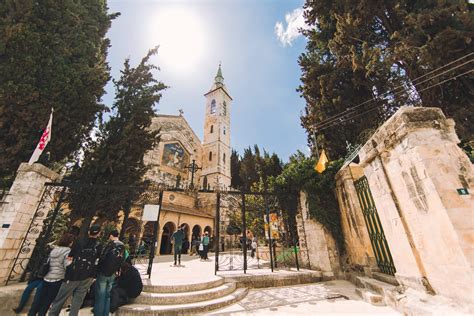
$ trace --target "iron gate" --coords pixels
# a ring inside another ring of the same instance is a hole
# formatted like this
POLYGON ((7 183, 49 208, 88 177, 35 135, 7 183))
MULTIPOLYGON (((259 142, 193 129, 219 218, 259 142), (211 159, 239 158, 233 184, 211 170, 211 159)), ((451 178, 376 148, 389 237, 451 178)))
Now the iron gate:
POLYGON ((355 181, 354 182, 358 197, 363 213, 369 236, 377 263, 378 266, 383 273, 387 274, 394 275, 396 271, 387 241, 385 237, 383 229, 370 189, 367 178, 364 175, 363 177, 355 181))
POLYGON ((29 272, 35 272, 48 255, 48 246, 55 241, 66 231, 70 232, 76 221, 87 217, 96 223, 104 224, 106 237, 107 230, 121 226, 121 239, 125 241, 129 248, 130 254, 135 259, 147 262, 153 251, 153 242, 140 246, 139 241, 142 234, 142 227, 141 216, 130 217, 131 213, 142 212, 145 204, 158 204, 163 189, 158 186, 151 185, 144 187, 101 185, 88 185, 76 183, 47 183, 34 214, 29 224, 26 235, 21 241, 20 246, 5 284, 11 281, 24 281, 29 272))
POLYGON ((255 192, 250 193, 236 192, 217 192, 217 202, 215 240, 215 271, 243 270, 254 269, 268 268, 272 270, 276 268, 295 268, 299 270, 302 254, 297 244, 296 227, 291 227, 283 218, 282 210, 276 196, 272 194, 255 192))

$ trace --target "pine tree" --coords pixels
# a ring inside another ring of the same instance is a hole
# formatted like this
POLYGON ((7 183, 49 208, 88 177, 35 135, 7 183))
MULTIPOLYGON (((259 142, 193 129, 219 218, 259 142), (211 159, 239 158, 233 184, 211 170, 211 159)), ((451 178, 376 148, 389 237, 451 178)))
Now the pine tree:
POLYGON ((125 59, 124 68, 121 72, 121 78, 114 82, 116 90, 115 102, 112 109, 116 114, 100 127, 97 139, 85 152, 83 164, 73 172, 71 178, 93 186, 80 190, 75 195, 71 205, 75 213, 85 217, 81 232, 84 233, 87 229, 93 216, 98 213, 113 220, 119 210, 129 208, 131 203, 141 192, 139 188, 145 184, 143 178, 147 169, 143 160, 145 153, 152 149, 159 140, 158 131, 150 129, 152 119, 155 114, 154 106, 158 103, 166 86, 154 78, 151 71, 158 68, 149 63, 149 59, 157 53, 158 47, 149 51, 136 68, 130 65, 129 59, 125 59), (88 208, 83 205, 85 200, 92 201, 88 208), (89 199, 85 199, 85 195, 90 195, 89 199))
POLYGON ((51 142, 47 148, 51 162, 58 162, 70 158, 87 138, 97 118, 105 108, 100 101, 104 91, 104 87, 109 79, 109 69, 106 59, 109 41, 105 36, 113 19, 119 14, 109 14, 105 0, 64 1, 44 0, 7 0, 0 3, 0 178, 11 177, 21 162, 28 161, 48 121, 51 108, 54 107, 53 130, 51 142))
POLYGON ((441 107, 446 115, 455 119, 457 131, 463 138, 472 137, 472 100, 472 74, 444 84, 435 88, 427 88, 457 74, 463 74, 470 66, 465 65, 448 74, 424 82, 416 81, 418 77, 451 61, 467 55, 471 51, 474 26, 472 7, 465 0, 441 1, 403 1, 399 0, 383 1, 367 0, 349 2, 339 0, 335 1, 307 1, 304 7, 306 21, 312 28, 303 32, 308 39, 306 52, 300 56, 299 62, 302 69, 302 84, 299 89, 307 104, 302 123, 311 137, 313 125, 367 100, 377 100, 363 104, 350 117, 363 113, 359 116, 322 131, 319 135, 319 139, 335 158, 345 155, 346 141, 359 144, 365 140, 364 131, 374 129, 399 106, 410 104, 441 107))

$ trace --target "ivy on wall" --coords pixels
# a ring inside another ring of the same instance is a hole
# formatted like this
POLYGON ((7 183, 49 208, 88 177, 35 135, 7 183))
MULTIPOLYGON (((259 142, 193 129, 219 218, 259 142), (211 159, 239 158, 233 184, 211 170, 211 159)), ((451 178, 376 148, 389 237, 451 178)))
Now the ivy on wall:
POLYGON ((317 173, 314 168, 316 163, 315 158, 306 157, 301 151, 289 158, 289 162, 284 168, 281 174, 270 179, 270 186, 272 190, 281 200, 295 203, 300 191, 306 192, 310 217, 320 223, 333 237, 340 253, 344 253, 344 241, 341 224, 340 212, 335 192, 335 175, 339 170, 343 163, 343 159, 333 161, 329 163, 326 170, 321 174, 317 173))

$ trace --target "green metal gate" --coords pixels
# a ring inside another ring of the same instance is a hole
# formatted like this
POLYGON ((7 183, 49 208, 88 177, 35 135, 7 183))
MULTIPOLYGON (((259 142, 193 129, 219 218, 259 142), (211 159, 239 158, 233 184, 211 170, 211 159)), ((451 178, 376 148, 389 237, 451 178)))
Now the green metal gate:
POLYGON ((368 231, 372 246, 378 266, 383 273, 394 275, 396 271, 387 241, 385 237, 383 229, 370 189, 367 178, 365 176, 355 181, 354 182, 358 197, 361 206, 368 231))

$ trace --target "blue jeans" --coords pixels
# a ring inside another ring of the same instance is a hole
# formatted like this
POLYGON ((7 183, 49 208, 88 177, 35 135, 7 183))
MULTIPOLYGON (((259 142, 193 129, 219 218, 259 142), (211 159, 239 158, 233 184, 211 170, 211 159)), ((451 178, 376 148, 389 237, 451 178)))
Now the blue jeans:
POLYGON ((110 309, 110 295, 113 284, 115 279, 115 275, 109 276, 105 276, 99 273, 96 280, 95 287, 95 297, 94 312, 94 316, 108 316, 110 309))
POLYGON ((42 288, 43 284, 43 280, 41 279, 34 279, 29 282, 22 295, 18 306, 17 309, 19 312, 23 309, 27 302, 30 296, 32 291, 36 288, 36 290, 34 298, 33 305, 38 304, 41 302, 39 300, 40 296, 40 292, 42 288))

